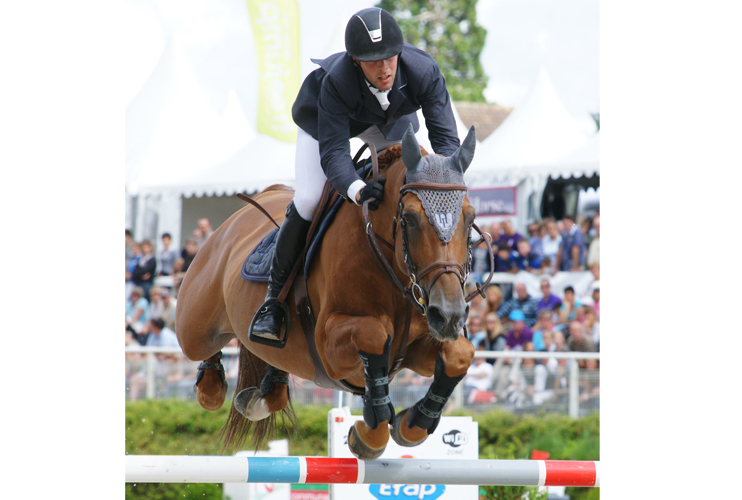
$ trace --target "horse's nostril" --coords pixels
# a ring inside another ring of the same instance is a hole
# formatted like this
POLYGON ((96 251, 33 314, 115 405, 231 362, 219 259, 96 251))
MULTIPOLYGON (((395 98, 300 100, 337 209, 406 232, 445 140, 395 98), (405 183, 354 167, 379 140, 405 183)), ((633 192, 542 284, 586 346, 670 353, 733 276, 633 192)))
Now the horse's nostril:
POLYGON ((441 328, 445 325, 446 320, 438 307, 434 306, 429 306, 426 313, 428 321, 431 325, 441 328))

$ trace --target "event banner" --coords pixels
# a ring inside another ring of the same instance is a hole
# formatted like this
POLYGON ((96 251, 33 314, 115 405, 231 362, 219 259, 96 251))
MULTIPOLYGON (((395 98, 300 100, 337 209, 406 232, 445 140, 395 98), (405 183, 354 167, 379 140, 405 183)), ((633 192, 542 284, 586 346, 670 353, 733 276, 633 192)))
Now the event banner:
POLYGON ((265 134, 286 142, 295 142, 297 129, 291 115, 291 108, 300 87, 300 51, 299 16, 297 0, 246 0, 252 26, 257 58, 259 78, 258 95, 257 129, 259 133, 265 134))
MULTIPOLYGON (((470 417, 457 417, 443 416, 433 434, 416 447, 407 448, 399 446, 391 437, 384 452, 379 459, 390 458, 461 459, 475 460, 479 458, 478 424, 470 417)), ((479 487, 475 485, 388 484, 331 484, 330 489, 330 500, 476 500, 478 496, 479 487)), ((363 420, 361 415, 351 415, 349 407, 331 409, 328 415, 329 441, 329 456, 334 457, 353 458, 348 446, 347 441, 350 427, 358 420, 363 420)))
POLYGON ((478 217, 486 216, 505 215, 517 215, 516 202, 517 187, 513 186, 511 187, 471 188, 468 191, 469 202, 475 210, 478 217))

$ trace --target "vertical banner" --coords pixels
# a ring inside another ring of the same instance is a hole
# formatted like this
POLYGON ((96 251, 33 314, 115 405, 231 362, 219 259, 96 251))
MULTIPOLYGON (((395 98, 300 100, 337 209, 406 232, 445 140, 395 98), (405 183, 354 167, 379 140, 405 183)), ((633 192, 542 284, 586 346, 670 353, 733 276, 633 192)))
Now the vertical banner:
POLYGON ((295 142, 297 129, 291 117, 291 108, 300 87, 300 66, 299 15, 297 0, 247 0, 256 50, 259 76, 257 126, 258 132, 286 142, 295 142))

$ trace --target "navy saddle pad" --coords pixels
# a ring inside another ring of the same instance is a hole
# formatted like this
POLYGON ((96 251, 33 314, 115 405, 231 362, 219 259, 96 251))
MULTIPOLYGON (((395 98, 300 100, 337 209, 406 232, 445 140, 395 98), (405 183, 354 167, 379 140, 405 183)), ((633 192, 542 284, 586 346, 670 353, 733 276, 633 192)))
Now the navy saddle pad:
MULTIPOLYGON (((276 228, 267 235, 261 241, 248 256, 241 269, 241 274, 244 279, 251 281, 257 281, 268 282, 271 264, 275 250, 279 228, 276 228)), ((308 251, 304 269, 305 278, 308 279, 309 266, 313 258, 318 251, 323 237, 334 218, 340 207, 346 201, 341 197, 336 202, 320 225, 317 234, 311 243, 308 251)))
MULTIPOLYGON (((278 231, 278 227, 267 235, 253 250, 248 256, 242 267, 241 274, 244 279, 251 281, 258 281, 267 282, 269 279, 271 263, 274 255, 278 231)), ((344 198, 340 197, 329 211, 326 217, 321 223, 316 235, 311 243, 306 257, 304 271, 305 277, 308 281, 309 267, 313 258, 319 250, 320 245, 324 235, 331 224, 341 205, 345 202, 344 198)), ((357 169, 357 172, 361 178, 365 178, 370 172, 372 167, 371 160, 367 158, 363 167, 357 169)))

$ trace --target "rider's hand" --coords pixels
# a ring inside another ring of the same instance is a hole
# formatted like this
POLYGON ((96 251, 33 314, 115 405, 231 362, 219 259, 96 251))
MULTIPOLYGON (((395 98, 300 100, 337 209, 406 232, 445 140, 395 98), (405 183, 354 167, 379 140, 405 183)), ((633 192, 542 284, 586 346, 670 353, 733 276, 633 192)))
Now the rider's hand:
POLYGON ((374 198, 376 199, 369 204, 369 209, 373 211, 377 210, 383 198, 385 179, 384 177, 380 177, 377 181, 371 181, 359 191, 360 196, 359 203, 361 205, 370 198, 374 198))

